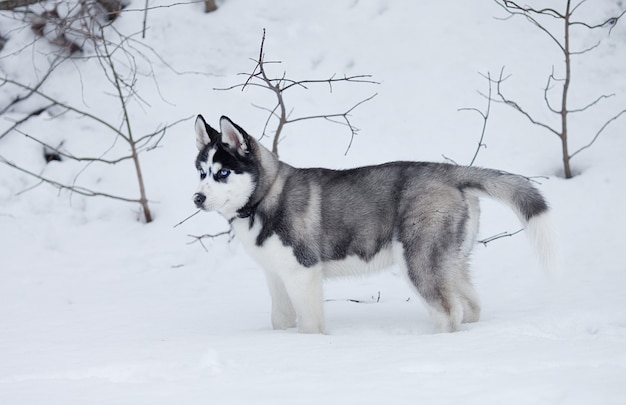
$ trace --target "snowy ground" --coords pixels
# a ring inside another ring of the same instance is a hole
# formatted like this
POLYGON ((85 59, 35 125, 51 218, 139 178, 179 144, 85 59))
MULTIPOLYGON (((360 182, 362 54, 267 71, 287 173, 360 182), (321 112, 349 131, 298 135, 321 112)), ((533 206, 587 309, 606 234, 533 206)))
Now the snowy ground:
MULTIPOLYGON (((577 175, 572 181, 560 178, 559 139, 535 127, 506 106, 494 104, 477 164, 542 178, 539 186, 550 202, 560 247, 559 273, 543 274, 522 234, 476 247, 473 263, 475 281, 484 307, 481 321, 453 334, 433 334, 426 310, 401 278, 392 272, 365 279, 330 281, 326 290, 327 335, 311 335, 270 330, 269 301, 262 272, 236 242, 221 238, 205 242, 208 252, 186 235, 221 232, 227 225, 215 214, 199 214, 175 229, 174 225, 195 211, 190 198, 196 187, 195 148, 191 121, 171 130, 158 149, 142 156, 156 221, 147 225, 137 221, 137 206, 104 199, 90 199, 42 185, 23 193, 37 181, 0 164, 0 404, 356 404, 453 403, 480 404, 626 404, 626 285, 625 232, 626 116, 612 124, 593 147, 574 158, 577 175)), ((352 122, 361 129, 347 156, 343 156, 351 137, 341 126, 316 121, 292 126, 280 146, 281 157, 293 165, 343 168, 392 160, 443 160, 442 154, 460 163, 469 163, 476 147, 482 123, 478 114, 457 109, 466 107, 485 108, 486 82, 478 73, 497 75, 503 64, 513 76, 505 82, 507 94, 553 125, 557 120, 543 109, 543 87, 553 64, 561 66, 557 48, 524 19, 500 21, 501 9, 490 0, 464 2, 320 1, 316 2, 225 0, 215 14, 203 15, 201 3, 150 10, 147 41, 175 70, 210 73, 178 75, 159 62, 153 65, 163 99, 158 96, 149 77, 140 86, 151 106, 132 110, 138 130, 151 131, 159 124, 202 113, 213 125, 225 113, 252 133, 261 134, 267 113, 252 106, 270 99, 256 90, 221 92, 212 89, 242 82, 236 74, 253 68, 263 28, 267 28, 266 58, 285 61, 276 74, 286 70, 293 78, 326 78, 334 74, 372 74, 379 86, 337 86, 332 96, 305 91, 291 96, 294 114, 311 114, 344 108, 376 92, 378 96, 355 111, 352 122)), ((591 53, 576 58, 571 105, 581 107, 601 94, 617 93, 593 111, 572 120, 572 148, 583 146, 603 123, 626 106, 626 26, 622 20, 609 35, 575 36, 576 43, 587 46, 601 36, 604 42, 591 53)), ((64 78, 46 88, 97 114, 119 118, 119 107, 95 66, 79 61, 59 71, 64 78)), ((94 124, 67 115, 53 121, 43 115, 31 120, 22 130, 53 143, 64 140, 66 149, 96 155, 110 145, 94 124)), ((0 139, 0 154, 57 178, 73 179, 82 166, 67 162, 42 163, 40 146, 16 133, 0 139)), ((131 168, 124 165, 103 169, 87 168, 78 178, 82 185, 136 194, 131 168)), ((518 228, 514 216, 498 204, 483 201, 482 237, 518 228)), ((37 54, 6 56, 7 49, 29 39, 30 31, 14 31, 0 62, 2 72, 29 71, 37 54)), ((581 16, 600 21, 619 9, 617 3, 592 0, 580 8, 581 16)), ((131 12, 117 21, 119 30, 138 32, 143 13, 131 12)), ((24 104, 9 114, 18 120, 29 109, 24 104)))

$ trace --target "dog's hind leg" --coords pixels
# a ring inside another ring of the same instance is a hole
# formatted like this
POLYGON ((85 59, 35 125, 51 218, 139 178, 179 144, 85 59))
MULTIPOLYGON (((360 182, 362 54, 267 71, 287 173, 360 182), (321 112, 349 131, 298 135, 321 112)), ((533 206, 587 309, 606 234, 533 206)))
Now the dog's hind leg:
POLYGON ((457 276, 456 289, 462 300, 464 313, 463 316, 463 322, 468 323, 477 322, 480 317, 480 303, 478 295, 472 284, 469 269, 469 260, 470 254, 476 243, 479 225, 480 209, 478 197, 470 193, 464 193, 465 200, 467 205, 467 213, 465 221, 461 249, 460 271, 457 276))
POLYGON ((463 303, 460 296, 451 288, 445 282, 441 282, 434 277, 422 275, 413 275, 414 283, 418 291, 426 303, 432 319, 434 323, 434 328, 437 333, 453 332, 459 330, 463 319, 464 309, 463 303))
POLYGON ((470 300, 474 303, 472 291, 465 283, 459 284, 462 277, 466 253, 462 251, 464 222, 467 218, 465 207, 457 199, 437 210, 423 211, 409 217, 400 229, 399 240, 401 247, 401 255, 396 252, 396 262, 405 265, 408 279, 426 303, 435 324, 435 332, 451 332, 459 330, 464 317, 464 304, 471 310, 470 300))
POLYGON ((457 281, 456 285, 457 291, 461 298, 463 306, 463 323, 470 323, 477 322, 480 317, 480 310, 481 310, 479 297, 471 281, 467 261, 464 261, 460 273, 457 277, 457 281))
POLYGON ((265 271, 268 287, 272 302, 271 320, 273 329, 280 330, 291 328, 296 326, 296 312, 283 282, 278 275, 271 271, 265 271))
POLYGON ((433 262, 416 257, 404 249, 399 249, 400 253, 396 255, 396 262, 406 273, 409 283, 424 301, 434 323, 434 332, 453 332, 459 330, 464 317, 464 301, 457 288, 456 281, 446 266, 439 266, 433 267, 433 262))

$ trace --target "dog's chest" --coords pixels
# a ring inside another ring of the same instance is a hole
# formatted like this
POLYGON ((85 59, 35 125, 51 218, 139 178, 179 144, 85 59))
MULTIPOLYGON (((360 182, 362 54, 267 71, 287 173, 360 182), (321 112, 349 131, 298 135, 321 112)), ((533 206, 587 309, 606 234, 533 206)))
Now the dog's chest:
POLYGON ((231 223, 236 236, 242 244, 251 257, 267 270, 273 270, 277 271, 283 268, 289 268, 293 269, 301 266, 294 254, 292 247, 283 244, 279 237, 275 234, 264 240, 261 245, 257 245, 257 239, 262 227, 259 220, 255 221, 251 228, 249 218, 237 218, 231 223))

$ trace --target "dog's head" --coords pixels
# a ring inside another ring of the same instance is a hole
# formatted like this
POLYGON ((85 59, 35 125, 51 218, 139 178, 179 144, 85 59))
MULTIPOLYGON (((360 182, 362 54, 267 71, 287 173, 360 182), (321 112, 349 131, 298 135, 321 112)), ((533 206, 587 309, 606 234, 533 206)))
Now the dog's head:
POLYGON ((257 156, 259 145, 240 127, 223 115, 220 120, 220 131, 215 130, 206 123, 200 114, 195 121, 196 143, 199 153, 196 160, 196 166, 200 179, 200 185, 193 198, 196 206, 204 211, 217 211, 229 219, 238 215, 250 203, 258 182, 260 169, 257 156))

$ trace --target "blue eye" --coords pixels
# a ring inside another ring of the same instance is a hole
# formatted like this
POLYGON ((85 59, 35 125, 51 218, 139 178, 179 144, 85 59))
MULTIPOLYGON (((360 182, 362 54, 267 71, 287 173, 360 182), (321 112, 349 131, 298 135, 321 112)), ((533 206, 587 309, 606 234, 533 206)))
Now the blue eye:
POLYGON ((199 169, 200 179, 202 180, 206 178, 207 174, 205 170, 201 168, 199 169))
POLYGON ((230 175, 231 171, 227 169, 222 169, 217 172, 216 177, 217 180, 223 180, 227 178, 230 175))

